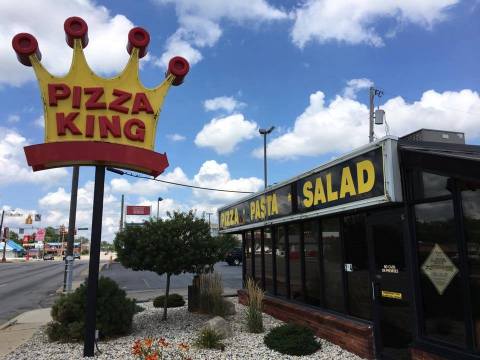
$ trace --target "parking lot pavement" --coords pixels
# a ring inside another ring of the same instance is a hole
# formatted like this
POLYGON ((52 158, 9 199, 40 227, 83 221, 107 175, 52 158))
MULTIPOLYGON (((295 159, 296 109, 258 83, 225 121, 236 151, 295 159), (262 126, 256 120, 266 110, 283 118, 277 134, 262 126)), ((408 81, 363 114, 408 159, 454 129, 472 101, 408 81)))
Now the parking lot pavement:
MULTIPOLYGON (((118 283, 120 287, 126 291, 130 297, 134 297, 138 300, 148 300, 163 293, 166 285, 166 275, 161 276, 153 272, 147 271, 135 271, 127 269, 118 263, 113 263, 110 268, 106 267, 101 273, 101 276, 106 276, 118 283)), ((218 262, 213 269, 222 276, 225 295, 232 295, 236 293, 236 290, 242 287, 242 266, 229 266, 224 262, 218 262)), ((171 277, 170 290, 185 296, 187 292, 188 285, 192 284, 193 274, 181 274, 171 277)))

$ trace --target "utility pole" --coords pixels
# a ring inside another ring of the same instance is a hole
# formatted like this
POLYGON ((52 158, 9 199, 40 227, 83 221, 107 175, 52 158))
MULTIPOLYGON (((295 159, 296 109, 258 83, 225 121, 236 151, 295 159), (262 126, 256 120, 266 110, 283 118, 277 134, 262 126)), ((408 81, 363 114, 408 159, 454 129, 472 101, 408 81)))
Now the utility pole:
POLYGON ((76 222, 77 200, 78 189, 79 173, 79 166, 73 166, 72 177, 71 196, 69 218, 68 233, 67 248, 65 256, 65 266, 64 287, 64 291, 70 292, 72 288, 73 272, 74 259, 73 255, 75 230, 76 222))
MULTIPOLYGON (((2 259, 2 263, 5 263, 6 261, 6 243, 7 239, 4 239, 4 243, 2 259)), ((5 210, 2 210, 2 214, 0 222, 0 237, 2 236, 3 222, 4 218, 5 210)))
POLYGON ((124 194, 122 194, 121 199, 121 209, 120 226, 120 231, 124 230, 123 229, 124 213, 124 194))
POLYGON ((375 118, 374 111, 374 100, 375 96, 382 97, 383 95, 383 91, 375 88, 372 85, 369 89, 369 141, 370 143, 374 141, 374 122, 375 118))
POLYGON ((372 85, 369 89, 369 137, 369 141, 370 143, 374 141, 374 103, 375 89, 372 85))
POLYGON ((208 220, 209 226, 210 228, 211 223, 210 218, 211 220, 211 215, 213 215, 213 213, 209 212, 205 213, 208 215, 208 220))

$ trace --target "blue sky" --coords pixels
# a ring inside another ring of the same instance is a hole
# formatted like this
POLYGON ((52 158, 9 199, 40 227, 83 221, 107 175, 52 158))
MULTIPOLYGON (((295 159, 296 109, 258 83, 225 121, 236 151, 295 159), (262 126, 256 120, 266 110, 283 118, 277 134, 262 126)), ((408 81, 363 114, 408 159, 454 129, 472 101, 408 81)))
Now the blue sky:
MULTIPOLYGON (((142 60, 141 79, 147 87, 162 82, 166 62, 172 55, 182 55, 192 63, 190 73, 182 86, 171 89, 164 104, 157 130, 156 151, 167 153, 171 165, 162 176, 167 179, 196 185, 238 190, 257 191, 263 187, 262 139, 258 133, 258 127, 277 126, 269 138, 269 183, 280 182, 323 163, 368 141, 368 88, 372 83, 385 91, 378 103, 386 112, 391 134, 399 136, 422 127, 465 131, 468 143, 480 143, 479 63, 480 1, 440 0, 373 2, 350 2, 345 0, 275 1, 212 0, 92 1, 31 1, 17 3, 0 2, 0 132, 0 207, 26 213, 42 213, 42 222, 36 226, 67 224, 70 183, 70 169, 59 169, 32 174, 25 161, 23 146, 43 142, 42 111, 40 96, 32 69, 19 64, 11 47, 11 37, 18 32, 29 32, 37 37, 45 66, 55 74, 66 73, 72 53, 64 41, 63 22, 68 16, 81 16, 88 22, 90 42, 86 50, 87 59, 94 70, 103 75, 117 74, 127 61, 126 42, 128 31, 134 26, 143 26, 151 35, 148 58, 142 60)), ((103 234, 111 240, 118 226, 121 193, 126 195, 128 204, 152 204, 156 213, 156 198, 162 196, 161 214, 174 209, 214 212, 217 207, 237 199, 235 195, 191 190, 107 174, 103 234)), ((78 223, 90 227, 93 170, 84 166, 81 170, 78 223)), ((6 218, 7 225, 18 227, 20 218, 6 218)), ((385 134, 385 127, 376 127, 377 138, 385 134)))

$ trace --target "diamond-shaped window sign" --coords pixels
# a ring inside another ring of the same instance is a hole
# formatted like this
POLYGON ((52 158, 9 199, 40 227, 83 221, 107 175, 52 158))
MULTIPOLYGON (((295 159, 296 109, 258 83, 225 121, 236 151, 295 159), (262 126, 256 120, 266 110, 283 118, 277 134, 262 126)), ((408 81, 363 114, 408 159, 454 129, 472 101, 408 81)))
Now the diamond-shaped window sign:
POLYGON ((432 282, 439 294, 442 295, 453 279, 456 274, 458 273, 458 269, 455 265, 445 253, 438 244, 435 244, 430 254, 425 261, 421 267, 421 268, 424 273, 432 282))

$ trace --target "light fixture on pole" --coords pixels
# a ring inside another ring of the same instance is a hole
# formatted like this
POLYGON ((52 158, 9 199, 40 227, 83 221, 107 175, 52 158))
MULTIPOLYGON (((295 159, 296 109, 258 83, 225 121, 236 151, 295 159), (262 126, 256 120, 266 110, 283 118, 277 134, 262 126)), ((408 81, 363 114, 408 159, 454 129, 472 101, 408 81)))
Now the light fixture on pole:
POLYGON ((164 200, 163 199, 162 197, 158 197, 157 202, 157 221, 159 218, 159 205, 160 201, 164 200))
POLYGON ((275 128, 276 127, 272 126, 268 129, 259 129, 259 133, 264 136, 264 188, 266 189, 268 185, 267 178, 267 146, 266 139, 267 135, 271 133, 275 128))

